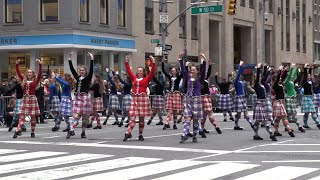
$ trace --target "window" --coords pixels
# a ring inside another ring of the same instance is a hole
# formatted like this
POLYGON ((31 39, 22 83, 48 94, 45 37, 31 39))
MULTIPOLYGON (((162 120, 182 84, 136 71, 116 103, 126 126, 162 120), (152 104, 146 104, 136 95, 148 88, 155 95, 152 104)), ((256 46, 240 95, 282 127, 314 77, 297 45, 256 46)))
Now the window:
POLYGON ((145 33, 148 34, 153 34, 153 23, 154 25, 153 18, 153 1, 151 0, 145 0, 145 33))
POLYGON ((109 24, 109 0, 100 0, 100 24, 109 24))
POLYGON ((289 51, 290 51, 290 0, 286 0, 286 50, 289 51))
POLYGON ((255 9, 254 8, 254 0, 249 0, 249 8, 255 9))
POLYGON ((241 0, 240 2, 240 6, 246 7, 245 6, 245 1, 247 0, 241 0))
POLYGON ((303 52, 306 53, 306 0, 303 0, 302 9, 302 23, 303 29, 302 44, 303 52))
POLYGON ((126 16, 124 15, 126 15, 125 11, 126 13, 126 0, 118 0, 118 26, 125 27, 126 25, 126 16))
POLYGON ((285 49, 284 48, 284 27, 283 22, 284 24, 283 9, 284 9, 283 4, 284 3, 283 0, 281 0, 281 12, 282 10, 281 17, 281 50, 285 49))
POLYGON ((269 0, 269 13, 273 13, 273 0, 269 0))
POLYGON ((41 12, 41 20, 42 22, 53 21, 58 21, 59 13, 59 9, 58 0, 41 0, 41 8, 40 6, 41 12))
POLYGON ((192 17, 191 15, 191 39, 196 40, 198 39, 198 17, 197 15, 193 15, 192 17))
POLYGON ((22 23, 22 0, 5 0, 5 23, 22 23))
MULTIPOLYGON (((182 38, 186 38, 186 13, 183 13, 179 18, 179 37, 182 38)), ((179 12, 181 12, 186 9, 186 1, 184 0, 179 0, 179 12)))
POLYGON ((297 52, 300 52, 300 0, 296 0, 296 48, 297 52))
POLYGON ((89 0, 80 0, 80 22, 89 22, 89 0))

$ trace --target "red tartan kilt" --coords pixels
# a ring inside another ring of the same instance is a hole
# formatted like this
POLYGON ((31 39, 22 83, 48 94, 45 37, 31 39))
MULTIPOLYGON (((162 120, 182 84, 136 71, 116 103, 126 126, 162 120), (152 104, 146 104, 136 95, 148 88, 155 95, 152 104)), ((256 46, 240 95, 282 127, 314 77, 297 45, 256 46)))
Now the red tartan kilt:
POLYGON ((203 95, 205 96, 201 96, 202 108, 204 112, 212 111, 212 101, 210 96, 208 95, 203 95))
POLYGON ((130 104, 129 116, 133 117, 134 116, 139 116, 143 117, 147 116, 151 116, 151 106, 149 97, 147 94, 143 93, 144 94, 137 94, 139 95, 132 94, 131 105, 130 104))
POLYGON ((284 104, 284 100, 275 100, 273 104, 273 116, 277 117, 282 116, 280 117, 284 116, 288 116, 287 115, 284 104))
POLYGON ((79 93, 81 94, 75 94, 75 100, 73 102, 73 113, 82 115, 83 114, 87 115, 92 113, 91 101, 88 94, 84 93, 79 93))
POLYGON ((173 110, 182 111, 182 105, 181 94, 178 92, 174 92, 176 93, 168 93, 168 95, 166 101, 166 109, 169 110, 173 110))
POLYGON ((102 111, 103 111, 103 99, 100 97, 96 97, 98 98, 94 98, 93 101, 93 108, 92 106, 93 112, 102 111))
POLYGON ((24 96, 22 100, 21 113, 19 114, 27 116, 28 115, 32 116, 36 116, 40 115, 40 112, 37 99, 36 96, 32 95, 30 96, 24 96))

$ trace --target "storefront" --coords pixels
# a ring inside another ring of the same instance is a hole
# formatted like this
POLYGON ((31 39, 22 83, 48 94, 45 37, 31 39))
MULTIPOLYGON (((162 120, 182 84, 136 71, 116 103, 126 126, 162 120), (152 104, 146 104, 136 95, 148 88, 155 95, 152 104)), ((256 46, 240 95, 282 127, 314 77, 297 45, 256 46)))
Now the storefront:
POLYGON ((90 62, 86 54, 87 50, 93 52, 95 56, 94 67, 94 73, 103 73, 106 66, 120 71, 124 70, 124 65, 125 55, 128 53, 136 52, 135 45, 135 40, 131 39, 110 38, 97 36, 92 36, 76 34, 65 34, 61 35, 46 35, 24 36, 18 36, 0 37, 0 57, 2 64, 0 67, 1 74, 1 78, 7 78, 15 74, 15 63, 18 58, 22 60, 20 67, 23 73, 28 68, 36 69, 35 59, 40 58, 43 62, 43 73, 48 69, 53 69, 62 74, 70 71, 68 63, 68 56, 69 52, 72 52, 72 60, 75 67, 82 65, 88 66, 90 62))

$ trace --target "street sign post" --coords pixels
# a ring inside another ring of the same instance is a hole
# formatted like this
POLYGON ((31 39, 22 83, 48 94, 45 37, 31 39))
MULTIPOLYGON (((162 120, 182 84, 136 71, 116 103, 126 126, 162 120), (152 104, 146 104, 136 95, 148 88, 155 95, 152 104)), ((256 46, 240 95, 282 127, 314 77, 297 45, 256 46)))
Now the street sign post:
POLYGON ((223 6, 221 5, 217 5, 219 6, 205 6, 195 7, 191 8, 191 14, 194 15, 209 13, 218 12, 222 12, 223 8, 223 6))
POLYGON ((172 50, 172 45, 170 45, 166 44, 165 46, 165 50, 170 51, 172 50))
POLYGON ((160 39, 151 39, 151 44, 160 44, 160 39))
POLYGON ((160 16, 160 23, 166 23, 166 25, 169 21, 168 13, 161 13, 160 16))
POLYGON ((155 54, 154 52, 155 56, 162 56, 162 47, 155 47, 155 54))

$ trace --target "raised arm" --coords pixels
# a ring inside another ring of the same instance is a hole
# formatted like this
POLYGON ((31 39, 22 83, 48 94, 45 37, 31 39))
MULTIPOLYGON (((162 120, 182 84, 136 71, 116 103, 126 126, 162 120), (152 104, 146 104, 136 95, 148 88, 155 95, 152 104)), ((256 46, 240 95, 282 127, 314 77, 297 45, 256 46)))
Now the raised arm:
POLYGON ((113 85, 111 86, 115 86, 115 84, 112 79, 108 71, 107 70, 107 75, 108 81, 113 85))
POLYGON ((203 67, 200 73, 200 80, 202 83, 205 79, 206 63, 205 58, 203 62, 203 67))
POLYGON ((119 78, 120 83, 124 84, 126 86, 130 85, 124 81, 119 74, 117 74, 118 80, 119 78))
POLYGON ((154 75, 156 67, 155 69, 156 62, 155 64, 155 60, 151 55, 150 57, 152 60, 152 65, 151 70, 147 77, 147 81, 150 82, 152 79, 154 75))
POLYGON ((172 77, 166 72, 164 62, 162 62, 162 71, 167 78, 170 79, 172 77))
POLYGON ((76 71, 77 70, 75 70, 73 65, 71 59, 68 59, 70 70, 75 79, 79 78, 78 77, 78 75, 76 71))
POLYGON ((24 79, 24 75, 22 75, 20 70, 19 67, 20 60, 19 58, 16 62, 16 72, 18 76, 20 79, 21 80, 23 81, 24 79))
POLYGON ((69 82, 68 82, 64 80, 60 77, 59 76, 55 76, 55 78, 59 83, 67 86, 70 85, 69 82))
POLYGON ((234 84, 237 84, 239 81, 240 77, 244 72, 244 68, 242 67, 243 63, 243 61, 240 61, 238 72, 236 77, 234 81, 234 84))
POLYGON ((91 80, 93 76, 93 63, 94 57, 92 53, 88 52, 88 57, 89 55, 91 60, 90 61, 90 67, 89 72, 87 76, 87 78, 91 80))
POLYGON ((299 70, 300 69, 296 68, 295 69, 293 72, 292 77, 292 81, 294 81, 297 77, 299 70))
POLYGON ((187 70, 186 70, 182 60, 180 59, 179 58, 179 62, 183 77, 185 78, 189 78, 189 74, 188 74, 187 70))
POLYGON ((204 79, 208 80, 211 75, 211 70, 212 72, 211 68, 212 70, 212 65, 210 62, 209 65, 206 78, 204 79))
POLYGON ((38 73, 35 83, 36 81, 36 85, 37 84, 40 82, 42 74, 42 65, 41 60, 37 59, 36 61, 39 63, 38 66, 38 73))
POLYGON ((260 67, 258 63, 258 66, 256 70, 256 75, 255 82, 255 86, 259 84, 261 69, 261 65, 260 67))

